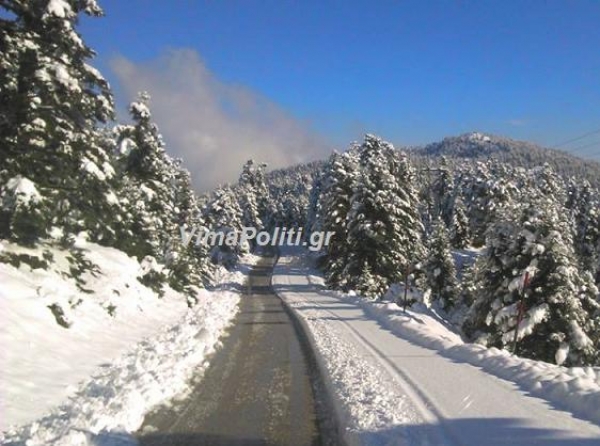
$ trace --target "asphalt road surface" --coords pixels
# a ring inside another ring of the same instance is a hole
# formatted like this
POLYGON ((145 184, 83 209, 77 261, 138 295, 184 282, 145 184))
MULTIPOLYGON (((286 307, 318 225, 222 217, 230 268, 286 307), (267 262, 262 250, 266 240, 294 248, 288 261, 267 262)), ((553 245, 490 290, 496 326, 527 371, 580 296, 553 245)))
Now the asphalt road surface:
POLYGON ((221 349, 215 354, 204 376, 187 399, 168 407, 162 407, 147 416, 137 436, 142 446, 259 445, 336 445, 335 428, 328 413, 326 402, 312 355, 302 332, 295 321, 291 318, 279 298, 271 291, 270 280, 274 259, 266 256, 250 273, 245 291, 240 304, 240 311, 221 349))

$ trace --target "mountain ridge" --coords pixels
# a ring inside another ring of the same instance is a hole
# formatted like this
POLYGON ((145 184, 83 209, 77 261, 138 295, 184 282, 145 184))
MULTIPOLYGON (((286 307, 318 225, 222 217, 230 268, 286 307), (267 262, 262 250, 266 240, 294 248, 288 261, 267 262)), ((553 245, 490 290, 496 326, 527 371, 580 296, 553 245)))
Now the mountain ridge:
POLYGON ((502 136, 476 132, 472 132, 454 136, 448 136, 439 141, 415 147, 403 148, 413 157, 422 161, 426 158, 435 159, 443 157, 454 160, 482 161, 489 159, 494 159, 518 167, 530 168, 546 164, 551 165, 557 173, 564 177, 574 177, 587 180, 594 187, 600 190, 600 162, 595 160, 587 159, 565 151, 552 148, 547 148, 533 142, 517 140, 502 136))
MULTIPOLYGON (((560 175, 566 179, 570 177, 587 180, 595 188, 600 190, 600 161, 583 158, 565 151, 541 146, 533 142, 518 140, 503 136, 474 131, 453 136, 448 136, 439 141, 417 146, 394 146, 399 150, 406 151, 411 159, 418 165, 431 163, 435 164, 443 157, 455 162, 460 161, 474 162, 494 159, 517 167, 530 168, 548 164, 560 175)), ((297 164, 282 168, 275 169, 267 173, 268 177, 273 178, 281 175, 288 170, 298 170, 314 177, 316 171, 323 167, 327 159, 320 160, 297 164)))

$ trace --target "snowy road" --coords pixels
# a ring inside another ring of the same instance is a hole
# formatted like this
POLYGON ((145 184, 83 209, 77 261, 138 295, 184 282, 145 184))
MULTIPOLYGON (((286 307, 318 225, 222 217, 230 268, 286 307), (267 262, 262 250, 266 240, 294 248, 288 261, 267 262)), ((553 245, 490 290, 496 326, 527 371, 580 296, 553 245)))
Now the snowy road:
POLYGON ((305 352, 302 338, 298 337, 297 332, 280 299, 273 294, 270 285, 273 258, 266 258, 250 272, 248 289, 241 300, 239 313, 222 348, 215 356, 201 381, 184 401, 177 403, 171 408, 163 408, 147 416, 137 438, 141 445, 292 445, 296 446, 330 444, 326 421, 320 404, 316 404, 312 384, 315 370, 305 352))
POLYGON ((330 292, 326 291, 301 258, 293 256, 281 257, 274 280, 275 289, 302 318, 312 333, 313 343, 317 346, 323 368, 332 376, 330 384, 336 390, 339 415, 348 430, 347 439, 349 443, 416 445, 516 445, 520 446, 539 445, 591 446, 600 444, 600 427, 589 422, 574 418, 571 414, 554 409, 546 401, 526 395, 514 384, 491 375, 472 365, 451 360, 432 350, 415 345, 391 333, 374 320, 359 306, 330 292), (360 395, 343 383, 349 372, 339 365, 344 361, 337 349, 355 357, 355 363, 366 369, 368 374, 360 384, 365 387, 360 395), (397 404, 389 403, 388 418, 382 422, 361 419, 391 398, 396 398, 397 404))

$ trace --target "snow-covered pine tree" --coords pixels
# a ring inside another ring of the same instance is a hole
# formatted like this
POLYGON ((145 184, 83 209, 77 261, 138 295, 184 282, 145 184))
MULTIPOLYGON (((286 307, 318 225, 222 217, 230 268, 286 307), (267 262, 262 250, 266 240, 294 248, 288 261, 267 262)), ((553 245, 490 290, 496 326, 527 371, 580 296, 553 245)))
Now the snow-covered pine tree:
POLYGON ((434 170, 434 180, 431 186, 431 192, 433 196, 433 219, 441 218, 448 229, 451 226, 453 213, 454 201, 454 178, 449 166, 446 158, 442 156, 439 167, 434 170))
POLYGON ((32 245, 46 232, 49 222, 49 203, 40 193, 33 182, 25 177, 18 175, 9 179, 0 190, 0 238, 7 238, 25 245, 32 245))
POLYGON ((465 332, 479 343, 500 348, 510 347, 515 333, 520 298, 519 285, 527 272, 531 277, 529 285, 525 290, 523 317, 519 330, 518 353, 523 356, 566 365, 599 365, 600 329, 600 306, 597 290, 589 273, 579 273, 572 245, 570 225, 563 208, 559 207, 550 197, 541 194, 514 208, 488 229, 485 254, 478 259, 476 280, 478 295, 463 325, 465 332))
POLYGON ((302 171, 299 167, 306 167, 304 166, 299 166, 289 170, 284 174, 282 170, 273 172, 269 176, 269 198, 267 202, 265 224, 266 229, 273 230, 276 226, 289 228, 294 227, 304 227, 308 205, 309 190, 313 180, 311 174, 302 171))
POLYGON ((576 192, 571 205, 575 227, 575 250, 578 256, 580 262, 581 268, 594 274, 600 269, 600 198, 598 192, 592 189, 588 181, 584 181, 582 184, 577 186, 576 192))
POLYGON ((272 231, 275 226, 298 227, 306 228, 306 220, 308 209, 310 192, 314 179, 322 173, 323 162, 317 161, 299 165, 290 168, 274 170, 265 175, 266 182, 268 186, 267 215, 264 219, 266 229, 272 231))
POLYGON ((310 191, 308 209, 306 219, 306 228, 304 236, 309 238, 309 234, 313 232, 322 230, 322 204, 321 199, 324 175, 320 174, 314 180, 310 191))
POLYGON ((432 301, 438 301, 443 309, 447 310, 456 304, 458 293, 458 285, 456 275, 456 270, 445 223, 439 217, 434 223, 433 230, 428 245, 428 251, 427 258, 424 264, 424 268, 429 289, 431 289, 432 301))
POLYGON ((529 189, 533 189, 550 198, 557 204, 561 206, 565 206, 567 199, 567 188, 563 179, 557 175, 553 168, 547 163, 542 164, 544 165, 528 170, 529 189))
POLYGON ((474 245, 480 246, 484 243, 487 218, 486 212, 490 201, 489 185, 492 180, 488 166, 484 163, 478 162, 473 166, 467 165, 461 175, 461 194, 465 199, 465 204, 467 211, 467 216, 470 224, 469 231, 472 235, 474 245))
POLYGON ((396 152, 393 146, 372 135, 367 135, 359 150, 359 174, 356 179, 347 219, 348 241, 348 258, 343 272, 342 285, 345 289, 355 289, 370 297, 382 296, 391 284, 402 281, 407 271, 423 258, 423 248, 421 239, 422 227, 418 212, 417 193, 413 184, 414 173, 405 154, 396 152), (367 270, 370 276, 369 287, 361 288, 366 283, 362 275, 367 270))
POLYGON ((272 231, 278 224, 279 216, 281 207, 279 203, 271 197, 270 197, 266 205, 265 215, 263 221, 264 226, 268 231, 272 231))
POLYGON ((180 237, 175 210, 174 194, 175 170, 172 159, 166 154, 163 141, 158 128, 152 121, 148 104, 150 99, 148 93, 140 93, 138 100, 131 103, 129 109, 133 121, 133 125, 122 125, 115 128, 119 150, 121 157, 118 165, 122 180, 120 193, 126 212, 118 238, 117 244, 128 253, 141 259, 148 255, 154 257, 159 261, 164 258, 175 237, 180 237))
POLYGON ((462 198, 457 197, 454 203, 449 235, 452 246, 459 249, 462 249, 469 245, 470 241, 469 224, 462 198))
MULTIPOLYGON (((208 229, 213 232, 222 232, 225 236, 232 231, 241 232, 243 225, 242 220, 243 214, 234 191, 230 186, 218 187, 212 194, 211 198, 202 211, 205 224, 208 229)), ((211 249, 211 258, 214 262, 230 266, 236 263, 241 253, 241 246, 229 247, 224 243, 220 246, 213 246, 211 249)))
MULTIPOLYGON (((208 247, 201 244, 191 243, 184 245, 181 239, 181 226, 189 230, 204 226, 192 187, 190 173, 181 166, 181 160, 174 160, 167 154, 158 127, 152 121, 148 103, 150 99, 148 93, 141 93, 138 101, 134 101, 130 106, 133 124, 119 126, 115 129, 120 154, 119 167, 121 175, 121 201, 123 211, 116 235, 115 245, 142 260, 149 256, 166 266, 165 278, 174 290, 185 291, 193 301, 193 287, 201 287, 211 280, 213 269, 209 263, 208 247)), ((162 277, 157 277, 152 285, 161 286, 162 277)))
MULTIPOLYGON (((176 290, 185 292, 191 304, 195 302, 195 295, 193 287, 200 287, 212 282, 214 268, 209 258, 208 245, 190 241, 186 246, 180 238, 173 237, 166 255, 166 265, 169 270, 169 285, 176 290)), ((177 225, 186 230, 199 232, 205 227, 196 198, 192 188, 190 173, 182 167, 180 160, 175 160, 174 165, 175 170, 174 193, 174 208, 177 225)))
POLYGON ((461 175, 461 190, 467 210, 467 214, 470 225, 469 231, 474 246, 482 246, 485 242, 485 234, 488 226, 502 216, 505 207, 510 205, 519 194, 512 177, 512 172, 509 167, 495 160, 490 160, 485 163, 477 162, 474 167, 468 166, 469 170, 461 175))
POLYGON ((244 226, 256 228, 259 231, 264 228, 264 224, 263 220, 265 217, 268 199, 268 189, 265 182, 265 174, 266 164, 257 164, 252 160, 248 160, 243 167, 236 189, 236 192, 243 215, 242 221, 244 226))
MULTIPOLYGON (((480 274, 479 269, 483 262, 476 262, 464 264, 458 275, 460 286, 458 302, 460 306, 469 309, 481 293, 479 287, 479 279, 480 274)), ((463 319, 458 323, 464 323, 463 319)))
POLYGON ((110 202, 111 191, 109 180, 114 174, 106 148, 99 141, 96 126, 98 122, 105 122, 113 117, 113 102, 108 84, 97 70, 87 63, 95 54, 84 42, 76 29, 80 14, 99 17, 103 13, 94 0, 83 1, 73 0, 13 0, 1 2, 0 39, 0 144, 0 181, 3 207, 0 211, 0 236, 20 240, 22 235, 15 232, 21 225, 12 224, 15 217, 26 221, 29 241, 45 236, 50 226, 58 226, 67 233, 83 230, 99 231, 110 223, 110 202), (24 206, 9 196, 15 191, 6 185, 10 181, 28 185, 38 199, 28 201, 28 206, 24 206), (47 205, 41 212, 35 209, 47 205))
POLYGON ((350 201, 353 193, 353 189, 358 167, 355 148, 341 154, 335 153, 331 155, 324 171, 322 183, 322 191, 320 200, 321 214, 320 226, 323 231, 334 232, 327 249, 325 264, 325 275, 328 285, 333 288, 338 288, 342 286, 344 268, 347 262, 348 253, 347 234, 347 217, 350 207, 350 201))
POLYGON ((277 217, 278 226, 289 228, 299 228, 304 226, 306 215, 306 211, 308 207, 308 198, 305 193, 297 194, 289 190, 280 197, 281 201, 278 211, 278 219, 277 217))
POLYGON ((422 167, 416 170, 415 179, 415 184, 419 185, 418 195, 419 209, 424 227, 424 232, 430 232, 434 218, 434 199, 431 188, 432 178, 431 178, 434 171, 430 158, 426 158, 425 160, 421 160, 422 167))

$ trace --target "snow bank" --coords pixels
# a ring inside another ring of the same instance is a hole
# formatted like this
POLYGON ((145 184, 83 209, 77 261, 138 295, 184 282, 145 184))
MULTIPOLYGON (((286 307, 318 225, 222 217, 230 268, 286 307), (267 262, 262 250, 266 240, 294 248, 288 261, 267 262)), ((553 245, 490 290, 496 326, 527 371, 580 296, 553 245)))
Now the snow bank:
MULTIPOLYGON (((421 304, 416 304, 405 315, 398 305, 388 302, 377 302, 343 293, 324 290, 324 281, 319 271, 307 269, 307 273, 304 277, 304 283, 309 282, 324 293, 333 293, 338 297, 358 305, 368 314, 393 333, 418 345, 438 351, 441 355, 479 367, 489 373, 517 384, 521 389, 550 402, 559 409, 566 410, 581 418, 600 424, 600 367, 586 367, 568 368, 533 360, 513 356, 509 352, 476 344, 465 343, 445 322, 421 304)), ((275 276, 274 283, 278 280, 275 276)))
POLYGON ((600 368, 588 367, 567 368, 543 362, 517 357, 506 351, 463 342, 458 335, 435 320, 426 308, 417 306, 404 314, 398 305, 391 303, 378 303, 359 298, 344 296, 340 292, 340 297, 351 300, 362 307, 370 315, 395 334, 418 345, 436 350, 444 356, 479 367, 489 373, 517 384, 521 389, 550 402, 560 409, 566 410, 577 416, 600 424, 600 368), (418 317, 423 323, 416 323, 414 317, 418 317))
MULTIPOLYGON (((211 291, 199 290, 198 304, 189 310, 185 296, 168 288, 161 299, 135 279, 142 269, 140 263, 119 251, 88 243, 84 254, 100 268, 97 277, 86 275, 86 287, 94 290, 93 294, 82 293, 73 280, 62 276, 68 265, 64 251, 50 250, 55 259, 51 270, 31 269, 24 264, 17 268, 0 262, 0 303, 1 307, 0 344, 2 348, 2 410, 0 444, 63 445, 114 444, 118 432, 133 432, 140 426, 145 412, 163 401, 186 393, 191 376, 197 377, 207 366, 207 356, 218 347, 220 337, 236 313, 239 295, 229 290, 211 291), (54 304, 64 309, 71 328, 60 326, 49 307, 54 304)), ((29 250, 2 242, 2 253, 9 251, 37 255, 40 250, 29 250)), ((221 272, 221 281, 242 283, 244 276, 241 272, 227 273, 221 272)))

